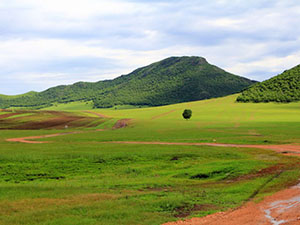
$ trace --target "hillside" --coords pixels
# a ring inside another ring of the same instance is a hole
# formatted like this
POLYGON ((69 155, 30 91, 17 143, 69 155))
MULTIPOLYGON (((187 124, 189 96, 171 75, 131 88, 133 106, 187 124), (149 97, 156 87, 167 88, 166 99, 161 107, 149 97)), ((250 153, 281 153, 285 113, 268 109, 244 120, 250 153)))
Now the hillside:
POLYGON ((18 95, 6 95, 0 94, 0 98, 1 100, 10 99, 14 99, 23 97, 27 96, 25 97, 34 96, 37 94, 38 94, 38 92, 32 91, 22 94, 18 95))
POLYGON ((41 108, 49 106, 56 102, 63 103, 82 100, 87 101, 92 100, 96 108, 104 108, 111 107, 115 105, 143 105, 156 106, 218 97, 236 93, 253 84, 254 81, 229 73, 215 66, 210 64, 203 57, 171 57, 166 59, 138 69, 127 75, 123 75, 115 79, 96 82, 95 83, 85 82, 79 82, 72 85, 63 85, 51 88, 42 92, 32 94, 22 95, 18 97, 0 97, 0 108, 17 107, 32 107, 41 108))
POLYGON ((300 100, 300 64, 292 69, 284 71, 283 73, 263 82, 254 85, 248 89, 242 92, 242 93, 237 99, 238 102, 291 102, 300 100))

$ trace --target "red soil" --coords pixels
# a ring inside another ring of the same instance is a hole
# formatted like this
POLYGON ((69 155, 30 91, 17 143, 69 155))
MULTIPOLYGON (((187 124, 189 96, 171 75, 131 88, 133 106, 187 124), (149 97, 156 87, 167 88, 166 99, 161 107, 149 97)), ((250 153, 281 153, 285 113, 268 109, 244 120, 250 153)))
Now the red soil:
POLYGON ((3 119, 16 115, 20 114, 18 113, 10 113, 6 114, 0 115, 0 119, 3 119))
POLYGON ((300 224, 300 185, 298 185, 282 191, 278 192, 271 196, 267 197, 259 203, 249 202, 242 207, 235 210, 229 210, 231 211, 217 213, 201 218, 194 218, 183 221, 171 222, 163 224, 166 225, 273 225, 277 225, 281 224, 288 225, 293 225, 300 224))
POLYGON ((22 137, 18 138, 14 138, 6 139, 6 141, 13 142, 29 143, 33 144, 44 143, 50 143, 47 141, 32 141, 35 139, 39 139, 53 137, 65 135, 79 133, 81 132, 69 132, 67 133, 59 133, 46 135, 36 136, 22 137))
POLYGON ((231 144, 211 143, 190 143, 170 142, 147 142, 127 141, 113 141, 109 143, 126 144, 140 144, 161 145, 171 145, 192 146, 207 146, 228 147, 235 147, 252 148, 256 148, 272 150, 277 152, 282 153, 289 155, 295 155, 300 156, 300 145, 251 145, 235 144, 231 144))
MULTIPOLYGON (((33 136, 16 138, 12 138, 6 139, 6 141, 13 142, 27 143, 34 144, 45 143, 49 143, 49 141, 34 141, 35 139, 39 139, 53 137, 72 134, 79 133, 83 133, 78 131, 76 132, 72 132, 60 133, 45 135, 37 136, 33 136)), ((113 128, 114 129, 118 129, 123 128, 127 126, 131 120, 132 119, 123 119, 118 121, 117 121, 113 128)), ((97 129, 94 131, 105 131, 105 129, 97 129)))
POLYGON ((94 126, 93 124, 94 118, 90 117, 79 116, 74 114, 65 112, 49 111, 41 111, 39 112, 35 111, 22 111, 20 110, 15 113, 11 113, 0 115, 0 125, 1 123, 0 129, 9 129, 26 130, 31 129, 29 130, 38 129, 64 129, 65 126, 72 127, 87 127, 94 126), (22 117, 22 113, 29 113, 32 112, 34 115, 26 116, 22 117), (9 118, 14 115, 20 115, 16 118, 9 118), (27 117, 27 121, 23 121, 21 120, 27 117))
POLYGON ((131 120, 132 122, 132 119, 121 119, 120 121, 119 119, 113 127, 113 129, 118 129, 127 127, 129 124, 131 120))

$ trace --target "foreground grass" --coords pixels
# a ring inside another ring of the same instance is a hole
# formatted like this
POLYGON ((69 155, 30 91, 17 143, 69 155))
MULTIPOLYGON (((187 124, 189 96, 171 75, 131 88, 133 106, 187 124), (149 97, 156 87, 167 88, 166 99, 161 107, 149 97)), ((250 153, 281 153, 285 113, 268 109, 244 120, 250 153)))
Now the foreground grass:
MULTIPOLYGON (((249 199, 257 190, 260 195, 269 194, 281 188, 280 184, 286 185, 287 180, 294 183, 299 173, 297 166, 297 159, 281 156, 270 151, 250 149, 223 148, 200 146, 133 146, 129 145, 101 144, 93 142, 69 142, 66 135, 64 140, 60 139, 53 143, 32 145, 17 143, 0 142, 1 163, 0 172, 0 224, 140 224, 160 224, 164 222, 188 216, 200 216, 238 206, 249 199), (282 167, 279 171, 274 167, 274 172, 260 173, 261 169, 272 167, 280 163, 282 167)), ((6 137, 14 135, 13 131, 2 131, 6 137)), ((19 130, 16 135, 21 135, 19 130)), ((98 132, 99 136, 104 132, 98 132)))

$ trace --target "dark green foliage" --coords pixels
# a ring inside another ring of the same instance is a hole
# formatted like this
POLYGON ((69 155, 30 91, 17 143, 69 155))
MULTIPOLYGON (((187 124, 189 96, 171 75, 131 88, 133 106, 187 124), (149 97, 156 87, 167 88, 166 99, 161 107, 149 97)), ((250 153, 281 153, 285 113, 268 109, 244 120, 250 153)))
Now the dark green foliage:
POLYGON ((72 85, 54 87, 42 92, 10 98, 4 96, 0 97, 0 108, 5 108, 14 106, 19 107, 46 107, 56 102, 63 103, 82 100, 93 100, 95 108, 107 108, 116 105, 141 105, 156 106, 198 100, 229 95, 241 91, 255 82, 229 73, 215 66, 209 64, 204 58, 198 57, 172 57, 142 68, 140 68, 127 75, 123 75, 113 80, 100 81, 95 83, 79 82, 72 85))
POLYGON ((189 109, 185 109, 182 115, 184 119, 188 120, 189 119, 190 119, 192 115, 192 111, 189 109))
POLYGON ((300 100, 300 64, 292 69, 284 71, 283 73, 261 83, 257 83, 248 89, 242 92, 242 93, 237 99, 238 102, 291 102, 300 100))

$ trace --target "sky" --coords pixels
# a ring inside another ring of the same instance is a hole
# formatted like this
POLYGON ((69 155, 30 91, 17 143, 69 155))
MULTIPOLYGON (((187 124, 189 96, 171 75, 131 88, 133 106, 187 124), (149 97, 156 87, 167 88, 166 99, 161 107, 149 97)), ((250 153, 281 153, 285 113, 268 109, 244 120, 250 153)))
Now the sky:
POLYGON ((115 78, 123 74, 127 74, 137 68, 144 66, 171 56, 201 56, 206 58, 208 62, 224 69, 232 73, 256 80, 262 81, 280 73, 285 70, 300 64, 300 2, 295 0, 184 0, 24 0, 0 0, 0 93, 11 95, 24 93, 31 90, 41 91, 53 86, 81 81, 96 81, 115 78))

